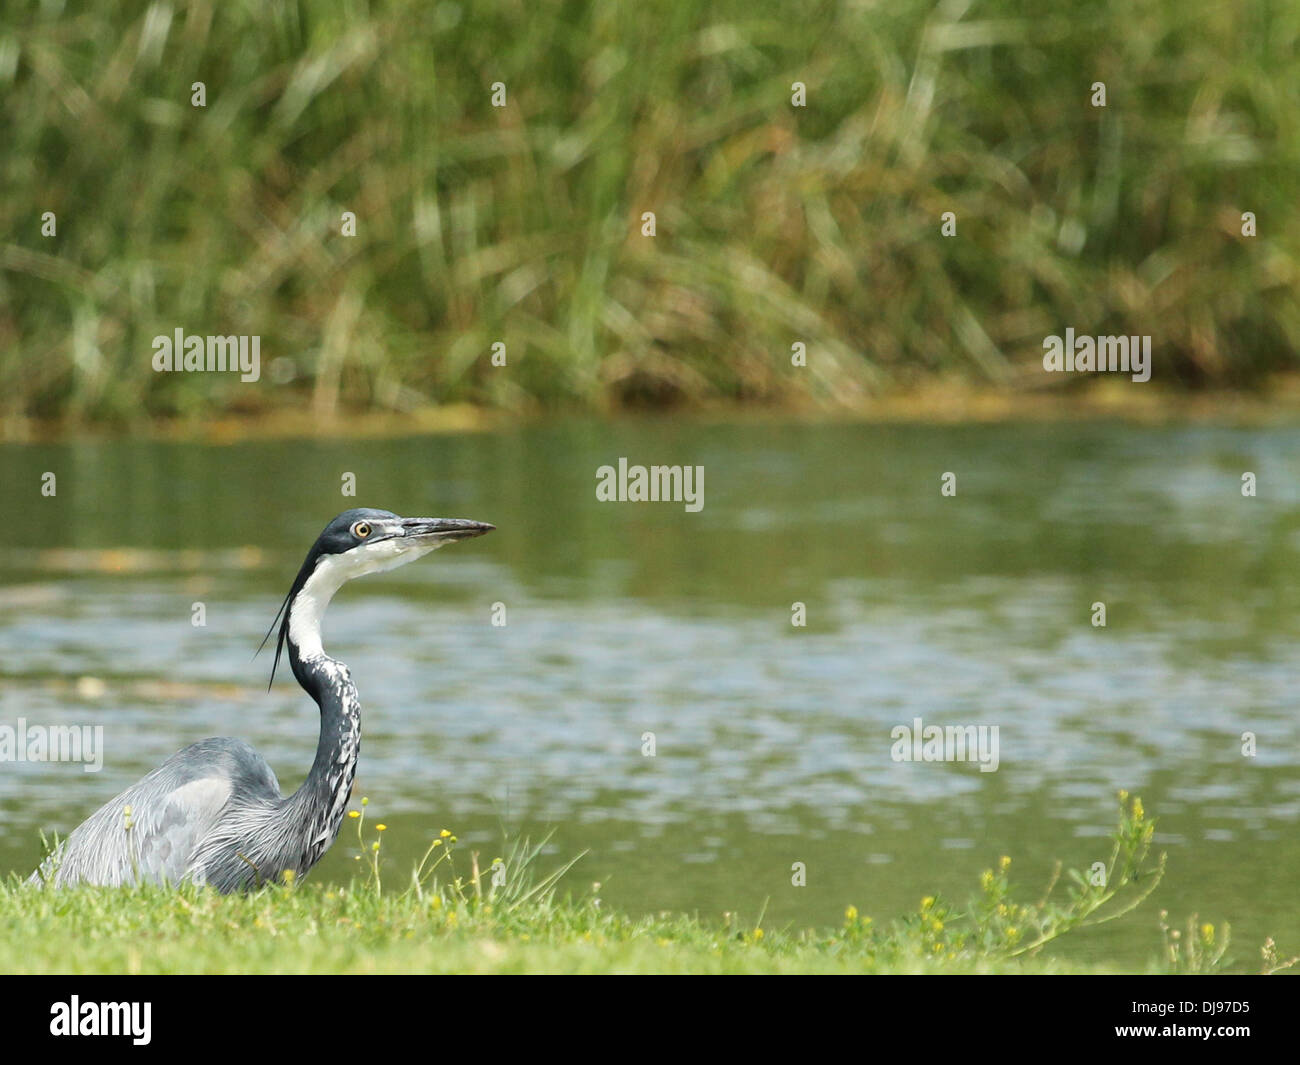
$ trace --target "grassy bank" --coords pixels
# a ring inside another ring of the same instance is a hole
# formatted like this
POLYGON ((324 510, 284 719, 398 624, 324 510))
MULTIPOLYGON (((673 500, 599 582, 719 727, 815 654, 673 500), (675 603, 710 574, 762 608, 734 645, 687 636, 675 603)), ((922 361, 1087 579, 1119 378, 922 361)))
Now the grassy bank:
POLYGON ((1297 364, 1297 122, 1293 99, 1300 27, 1285 6, 1258 5, 1243 13, 1209 0, 1088 1, 1056 13, 1022 0, 743 4, 423 3, 340 5, 314 0, 65 3, 19 0, 0 24, 0 178, 0 414, 109 424, 290 408, 316 417, 464 402, 510 412, 731 403, 832 408, 948 376, 1010 389, 1041 385, 1042 337, 1062 332, 1153 335, 1156 380, 1177 386, 1248 385, 1297 364), (154 373, 152 337, 186 333, 261 336, 262 379, 154 373), (956 236, 940 235, 942 212, 955 212, 956 236), (807 366, 792 366, 793 343, 807 344, 807 366), (1241 234, 1244 211, 1255 213, 1258 236, 1241 234), (343 211, 356 213, 356 236, 342 235, 343 211), (1106 83, 1106 107, 1092 106, 1093 83, 1106 83), (806 107, 792 106, 793 83, 806 85, 806 107), (641 235, 645 211, 656 214, 656 235, 641 235), (205 107, 192 106, 193 83, 205 83, 205 107), (495 341, 506 344, 506 366, 491 363, 495 341))
MULTIPOLYGON (((1016 391, 945 378, 842 405, 833 411, 724 402, 697 402, 687 410, 622 412, 615 417, 622 423, 638 419, 647 424, 773 425, 857 423, 935 426, 1010 423, 1085 423, 1099 421, 1136 425, 1293 426, 1300 422, 1300 378, 1300 374, 1270 377, 1264 391, 1137 389, 1112 380, 1080 392, 1016 391)), ((0 417, 0 442, 31 443, 105 440, 126 437, 137 440, 201 441, 217 445, 269 440, 336 439, 342 430, 352 440, 515 431, 525 424, 544 425, 614 420, 612 415, 553 415, 540 411, 526 417, 498 408, 469 404, 426 405, 407 411, 358 410, 335 418, 320 418, 307 409, 287 405, 259 411, 221 411, 201 420, 166 417, 128 423, 83 421, 72 425, 58 418, 0 417)))
MULTIPOLYGON (((572 863, 542 875, 537 869, 538 847, 520 843, 498 860, 458 853, 454 836, 444 832, 404 883, 385 883, 380 876, 383 829, 354 818, 364 872, 345 888, 319 884, 274 884, 247 896, 225 897, 201 890, 113 889, 34 890, 15 884, 0 889, 0 971, 23 973, 74 972, 614 972, 725 973, 967 972, 1116 972, 1102 960, 1089 965, 1063 960, 1053 949, 1063 936, 1134 911, 1156 890, 1163 872, 1163 857, 1148 856, 1154 825, 1138 801, 1124 797, 1106 872, 1067 872, 1027 897, 1013 885, 1008 856, 983 874, 974 896, 961 907, 930 895, 919 899, 915 912, 893 920, 876 920, 849 902, 840 928, 819 929, 767 928, 761 914, 702 917, 666 914, 636 918, 610 911, 599 899, 599 884, 578 895, 563 893, 576 876, 572 863)), ((1191 920, 1184 929, 1166 929, 1166 951, 1150 960, 1152 972, 1209 972, 1231 967, 1253 972, 1286 964, 1274 957, 1232 966, 1228 931, 1191 920)))

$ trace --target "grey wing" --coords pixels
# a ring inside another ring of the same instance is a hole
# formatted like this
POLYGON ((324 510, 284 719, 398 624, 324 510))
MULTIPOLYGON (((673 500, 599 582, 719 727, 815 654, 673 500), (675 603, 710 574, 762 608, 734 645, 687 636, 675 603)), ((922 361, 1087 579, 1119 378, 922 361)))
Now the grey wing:
POLYGON ((195 866, 195 856, 223 819, 238 789, 241 800, 279 797, 278 783, 266 763, 248 745, 232 740, 211 740, 183 749, 158 768, 111 800, 82 823, 31 879, 50 881, 56 885, 83 883, 115 886, 139 881, 176 884, 187 878, 202 883, 205 870, 195 866))

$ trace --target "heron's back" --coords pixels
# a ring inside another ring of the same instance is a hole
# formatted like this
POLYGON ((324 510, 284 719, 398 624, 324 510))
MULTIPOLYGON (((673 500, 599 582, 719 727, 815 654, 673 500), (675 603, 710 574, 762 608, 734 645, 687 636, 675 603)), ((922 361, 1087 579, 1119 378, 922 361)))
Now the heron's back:
MULTIPOLYGON (((174 754, 156 769, 101 807, 78 827, 32 879, 52 881, 55 885, 86 883, 115 886, 139 881, 176 884, 187 878, 199 882, 240 880, 241 870, 211 868, 215 862, 240 861, 230 846, 214 846, 215 840, 230 841, 232 819, 271 812, 282 800, 276 776, 262 757, 248 744, 236 739, 216 738, 198 742, 174 754)), ((241 879, 252 877, 253 869, 246 870, 241 879)))

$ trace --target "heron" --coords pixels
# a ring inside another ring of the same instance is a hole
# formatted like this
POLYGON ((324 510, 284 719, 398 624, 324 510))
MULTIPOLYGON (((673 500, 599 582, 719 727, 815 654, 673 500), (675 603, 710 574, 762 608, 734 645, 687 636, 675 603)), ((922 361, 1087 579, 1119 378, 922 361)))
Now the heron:
POLYGON ((223 893, 250 889, 265 882, 303 876, 334 843, 346 811, 358 763, 361 705, 347 665, 325 653, 321 640, 322 616, 335 593, 350 579, 404 565, 446 544, 494 531, 494 525, 466 519, 404 518, 385 510, 355 507, 332 519, 311 547, 262 644, 263 648, 279 625, 271 683, 284 651, 296 680, 320 707, 320 732, 314 760, 302 786, 285 797, 269 764, 248 743, 232 738, 207 739, 184 748, 89 816, 42 864, 29 881, 57 886, 81 883, 117 886, 141 882, 208 885, 223 893))

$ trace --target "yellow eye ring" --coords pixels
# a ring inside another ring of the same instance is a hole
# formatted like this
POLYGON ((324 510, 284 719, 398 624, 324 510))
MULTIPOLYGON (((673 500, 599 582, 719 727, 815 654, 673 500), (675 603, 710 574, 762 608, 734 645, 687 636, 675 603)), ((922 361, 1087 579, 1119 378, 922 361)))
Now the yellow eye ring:
POLYGON ((372 533, 372 526, 367 522, 363 520, 354 523, 350 530, 353 535, 359 539, 365 539, 372 533))

